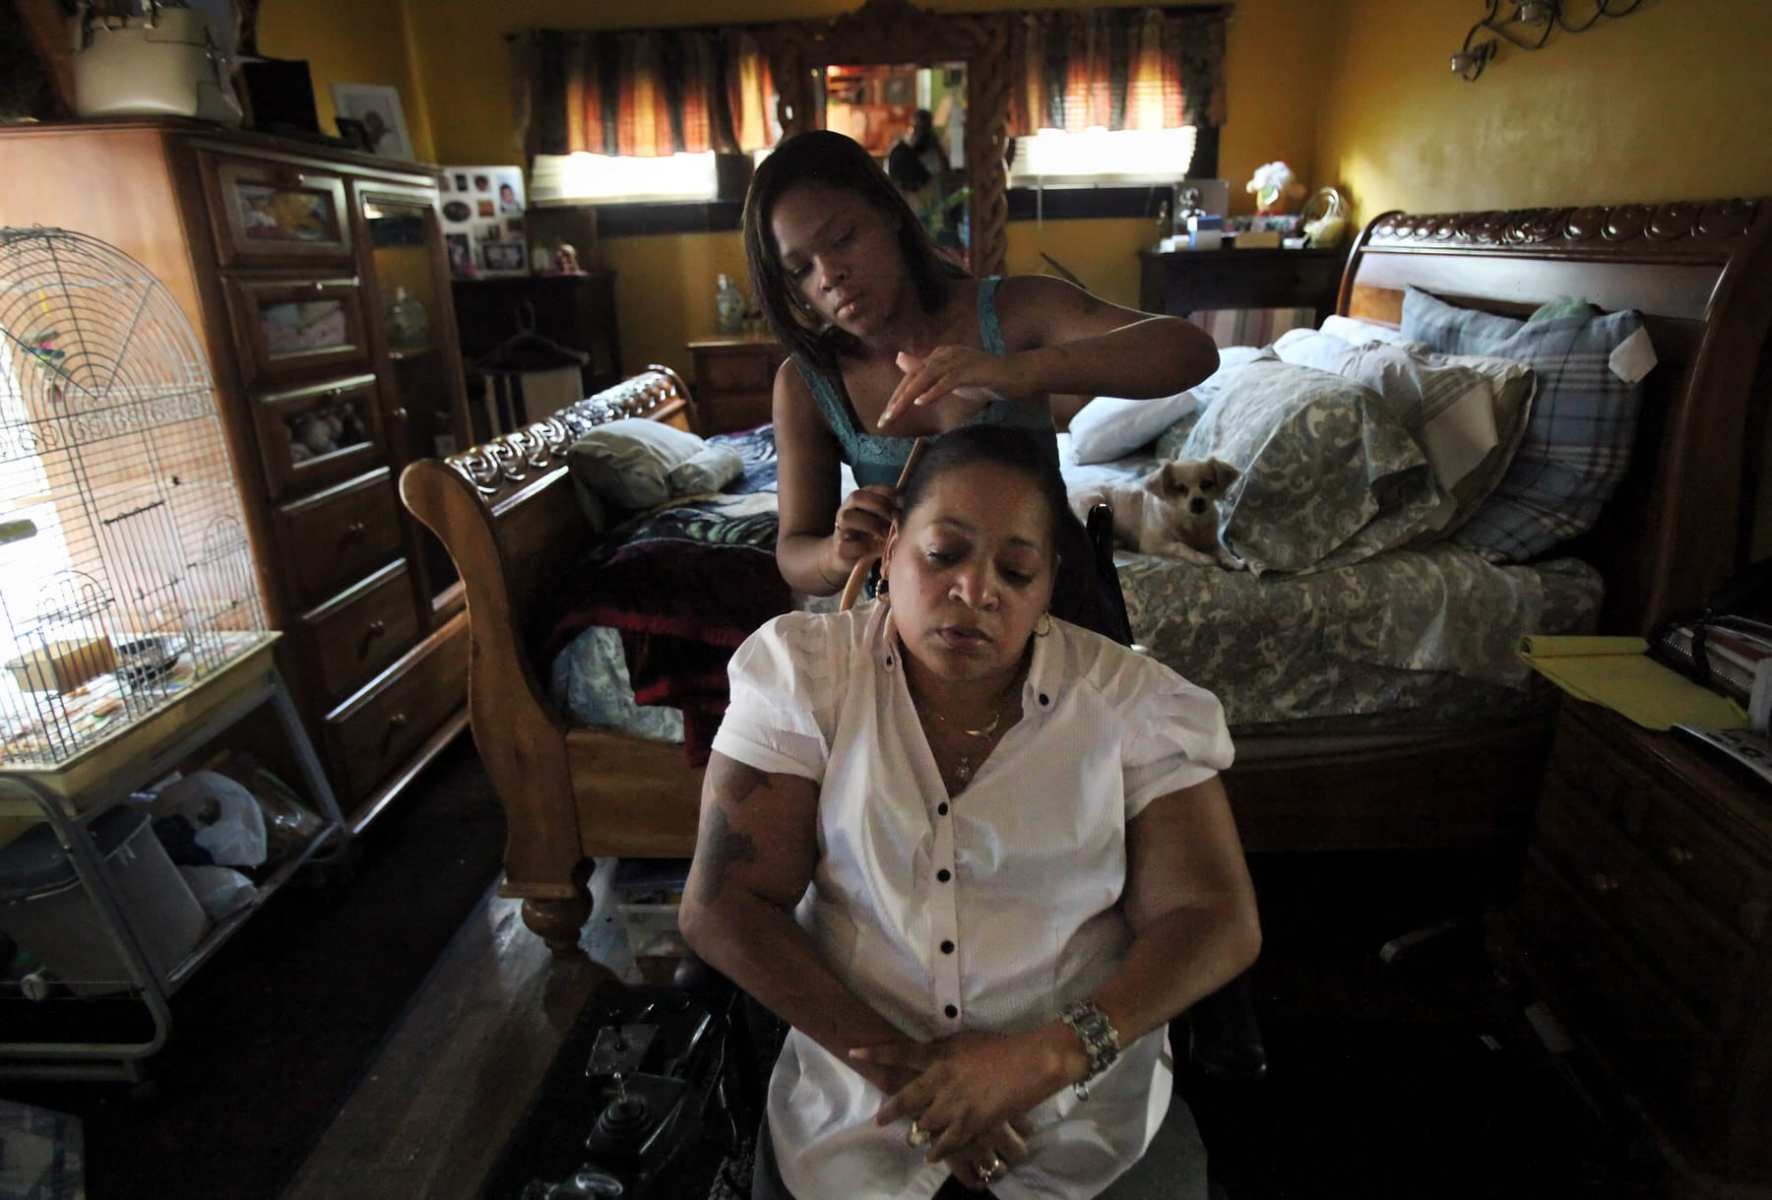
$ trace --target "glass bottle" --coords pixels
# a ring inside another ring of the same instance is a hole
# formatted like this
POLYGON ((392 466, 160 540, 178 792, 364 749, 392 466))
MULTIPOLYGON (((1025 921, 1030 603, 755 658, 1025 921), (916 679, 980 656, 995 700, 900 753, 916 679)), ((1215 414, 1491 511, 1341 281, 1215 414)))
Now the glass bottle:
POLYGON ((721 273, 718 277, 715 301, 717 331, 723 335, 736 335, 743 332, 745 303, 741 292, 728 275, 721 273))

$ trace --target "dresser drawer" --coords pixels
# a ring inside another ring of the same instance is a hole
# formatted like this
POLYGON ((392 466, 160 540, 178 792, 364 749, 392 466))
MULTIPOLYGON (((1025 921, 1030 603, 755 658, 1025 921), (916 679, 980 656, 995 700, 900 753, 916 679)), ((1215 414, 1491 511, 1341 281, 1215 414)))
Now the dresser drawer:
POLYGON ((294 606, 305 609, 318 605, 400 555, 402 532, 390 471, 385 467, 305 499, 280 506, 276 510, 281 545, 294 606))
POLYGON ((1550 757, 1550 779, 1553 784, 1584 797, 1595 811, 1623 830, 1634 829, 1638 822, 1641 799, 1650 786, 1647 776, 1623 762, 1615 748, 1610 748, 1584 726, 1570 721, 1559 722, 1550 757))
POLYGON ((1672 878, 1715 916, 1755 943, 1765 941, 1772 902, 1772 871, 1765 862, 1733 845, 1677 796, 1662 792, 1646 799, 1636 843, 1672 878))
POLYGON ((312 662, 327 700, 339 700, 364 684, 379 670, 412 645, 420 634, 410 575, 404 559, 391 564, 327 604, 304 615, 301 620, 312 662))
POLYGON ((1644 963, 1706 1023, 1714 1026, 1735 1009, 1735 1000, 1751 956, 1748 947, 1686 898, 1651 859, 1570 794, 1551 788, 1543 798, 1535 842, 1562 871, 1571 886, 1623 941, 1632 946, 1644 963))
POLYGON ((781 358, 763 353, 746 353, 746 355, 703 355, 695 362, 695 381, 697 388, 711 388, 717 392, 732 390, 744 390, 748 392, 773 385, 774 368, 781 358))
POLYGON ((1718 1084, 1710 1067, 1716 1044, 1697 1019, 1659 983, 1614 950, 1616 938, 1598 925, 1583 897, 1535 850, 1528 855, 1521 881, 1516 924, 1523 928, 1527 950, 1526 969, 1566 1022, 1605 1051, 1607 1060, 1651 1095, 1668 1099, 1668 1118, 1678 1124, 1706 1100, 1718 1084))
POLYGON ((384 460, 385 455, 375 375, 360 375, 254 397, 252 405, 269 493, 272 499, 313 491, 361 474, 384 460))
POLYGON ((771 421, 773 396, 769 391, 707 393, 698 399, 705 428, 701 431, 703 435, 752 429, 771 421))
POLYGON ((346 791, 352 801, 364 799, 394 770, 404 764, 423 741, 466 702, 468 643, 463 623, 459 636, 438 636, 419 644, 367 687, 325 718, 325 736, 332 762, 346 777, 346 791))
POLYGON ((301 280, 226 277, 223 282, 239 348, 242 371, 250 387, 311 377, 320 372, 341 373, 370 365, 370 344, 359 280, 352 276, 301 280))
POLYGON ((220 261, 224 267, 284 267, 347 266, 353 262, 352 229, 342 174, 278 161, 205 154, 200 155, 205 184, 214 213, 211 223, 220 261))

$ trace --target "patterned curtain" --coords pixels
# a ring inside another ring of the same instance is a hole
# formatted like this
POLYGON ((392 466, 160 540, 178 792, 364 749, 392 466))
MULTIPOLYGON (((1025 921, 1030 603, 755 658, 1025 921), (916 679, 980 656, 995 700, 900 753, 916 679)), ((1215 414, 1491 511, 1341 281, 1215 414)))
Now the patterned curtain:
POLYGON ((519 134, 530 156, 579 152, 644 157, 703 151, 746 152, 772 145, 779 135, 774 81, 767 58, 753 35, 740 31, 690 29, 662 31, 581 32, 533 31, 511 37, 519 134))
POLYGON ((1078 131, 1095 125, 1112 130, 1222 126, 1224 119, 1224 61, 1225 13, 1221 10, 1193 13, 1146 8, 1099 8, 1018 13, 1011 34, 1010 136, 1027 136, 1044 127, 1078 131))

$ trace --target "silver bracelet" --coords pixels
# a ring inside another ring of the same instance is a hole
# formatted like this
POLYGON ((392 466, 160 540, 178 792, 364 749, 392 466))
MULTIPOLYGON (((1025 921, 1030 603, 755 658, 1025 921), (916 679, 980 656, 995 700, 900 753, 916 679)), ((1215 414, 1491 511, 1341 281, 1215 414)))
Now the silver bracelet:
POLYGON ((1089 1071, 1083 1079, 1072 1086, 1079 1101, 1087 1100, 1090 1094, 1088 1084, 1110 1067, 1117 1058, 1120 1048, 1119 1034, 1105 1013, 1091 1001, 1083 1000, 1069 1006, 1061 1012, 1060 1018, 1077 1036, 1090 1060, 1089 1071))

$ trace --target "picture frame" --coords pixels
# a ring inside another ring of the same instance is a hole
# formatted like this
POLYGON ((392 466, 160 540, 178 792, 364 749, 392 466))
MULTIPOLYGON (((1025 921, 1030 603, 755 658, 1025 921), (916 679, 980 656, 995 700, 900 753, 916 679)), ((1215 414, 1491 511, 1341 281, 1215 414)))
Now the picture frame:
POLYGON ((490 271, 524 271, 527 267, 527 256, 523 244, 519 242, 486 242, 481 245, 486 269, 490 271))
POLYGON ((390 85, 358 83, 334 82, 331 87, 337 117, 360 123, 364 129, 370 154, 413 162, 414 156, 398 89, 390 85))
POLYGON ((464 233, 446 233, 444 236, 451 273, 457 277, 472 277, 476 272, 471 239, 469 235, 464 233))

